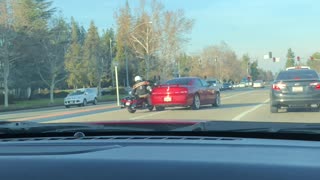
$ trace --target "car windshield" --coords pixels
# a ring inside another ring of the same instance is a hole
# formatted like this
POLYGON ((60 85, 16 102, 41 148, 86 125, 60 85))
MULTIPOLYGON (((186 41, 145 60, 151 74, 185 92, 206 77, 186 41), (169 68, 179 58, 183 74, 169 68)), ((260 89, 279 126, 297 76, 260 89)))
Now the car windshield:
POLYGON ((84 94, 84 91, 78 90, 76 91, 75 91, 69 94, 69 96, 73 96, 80 95, 84 94))
POLYGON ((311 80, 315 80, 319 79, 317 72, 310 70, 287 70, 289 71, 285 71, 278 74, 277 80, 289 80, 302 79, 311 80))
POLYGON ((180 85, 190 85, 191 81, 191 79, 182 78, 180 79, 173 79, 166 82, 163 84, 171 85, 175 84, 180 85))
POLYGON ((253 122, 251 123, 268 122, 276 125, 281 122, 292 123, 320 123, 320 58, 319 33, 320 1, 302 0, 186 0, 4 0, 0 0, 0 121, 25 122, 35 122, 42 125, 64 123, 79 123, 94 124, 115 122, 120 124, 124 122, 137 123, 136 128, 145 123, 164 124, 172 122, 183 124, 220 121, 234 123, 253 122))

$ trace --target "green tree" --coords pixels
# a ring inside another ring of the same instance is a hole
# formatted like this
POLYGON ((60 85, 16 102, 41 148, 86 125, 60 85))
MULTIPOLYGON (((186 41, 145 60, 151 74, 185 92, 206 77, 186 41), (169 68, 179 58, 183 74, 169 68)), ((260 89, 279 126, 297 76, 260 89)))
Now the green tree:
POLYGON ((250 74, 252 78, 252 80, 257 80, 259 76, 260 72, 259 74, 258 63, 259 62, 255 61, 251 63, 250 66, 250 74))
POLYGON ((289 67, 295 66, 295 59, 294 61, 295 56, 294 53, 291 48, 289 48, 287 54, 286 58, 287 58, 286 64, 286 68, 289 67))
POLYGON ((320 52, 315 52, 311 57, 314 59, 310 59, 307 61, 307 65, 311 67, 313 69, 319 72, 320 72, 320 52))
POLYGON ((241 68, 243 71, 243 75, 245 76, 249 76, 250 74, 250 58, 248 54, 244 54, 242 57, 241 66, 243 68, 241 68))
POLYGON ((102 77, 102 75, 99 71, 100 67, 102 67, 103 61, 100 54, 100 48, 101 50, 100 43, 100 38, 98 32, 98 30, 93 21, 91 21, 85 41, 83 47, 83 59, 84 67, 87 71, 88 83, 87 85, 92 87, 96 86, 100 85, 98 84, 102 77))
POLYGON ((101 67, 99 67, 99 71, 106 82, 110 82, 111 79, 113 83, 114 81, 113 69, 112 62, 113 58, 116 53, 116 49, 114 45, 113 47, 113 42, 115 42, 115 37, 114 30, 111 28, 103 32, 103 34, 101 38, 101 46, 100 55, 102 59, 102 63, 103 63, 101 67))
POLYGON ((81 42, 80 37, 81 39, 81 35, 80 29, 77 24, 73 17, 71 19, 71 42, 69 47, 65 56, 65 66, 66 70, 69 74, 67 80, 66 80, 69 87, 77 88, 85 85, 87 81, 86 70, 83 65, 81 42))

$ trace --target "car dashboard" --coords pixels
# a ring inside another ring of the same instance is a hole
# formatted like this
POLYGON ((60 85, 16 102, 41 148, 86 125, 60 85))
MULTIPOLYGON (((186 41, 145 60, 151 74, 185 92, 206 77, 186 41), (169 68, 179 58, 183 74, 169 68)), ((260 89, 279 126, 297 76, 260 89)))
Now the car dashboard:
POLYGON ((133 179, 145 180, 168 179, 182 179, 186 180, 205 179, 217 179, 221 180, 238 179, 254 180, 261 179, 320 179, 320 142, 314 141, 280 140, 249 138, 217 137, 149 136, 97 136, 77 139, 68 137, 0 139, 0 179, 8 179, 13 180, 17 179, 32 180, 40 179, 53 180, 80 179, 103 180, 120 179, 124 180, 133 179))

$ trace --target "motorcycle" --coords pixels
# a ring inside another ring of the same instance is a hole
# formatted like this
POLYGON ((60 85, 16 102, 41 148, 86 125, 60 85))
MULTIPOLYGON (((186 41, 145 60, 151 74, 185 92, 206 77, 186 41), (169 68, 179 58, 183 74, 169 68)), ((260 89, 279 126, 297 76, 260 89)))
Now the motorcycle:
MULTIPOLYGON (((127 108, 128 112, 133 113, 135 113, 137 109, 138 110, 149 109, 147 110, 151 111, 155 108, 154 107, 152 104, 148 104, 147 101, 148 96, 144 97, 139 97, 131 94, 131 92, 129 92, 129 96, 125 97, 126 98, 121 99, 121 108, 127 108)), ((152 90, 151 86, 148 90, 150 95, 152 90)))

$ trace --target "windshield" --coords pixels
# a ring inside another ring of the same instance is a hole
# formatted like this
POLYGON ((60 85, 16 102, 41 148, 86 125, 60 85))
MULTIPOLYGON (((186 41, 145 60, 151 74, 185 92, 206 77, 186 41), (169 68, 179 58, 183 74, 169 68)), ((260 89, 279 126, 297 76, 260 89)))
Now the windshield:
POLYGON ((163 84, 171 85, 175 84, 180 85, 189 85, 191 83, 191 79, 188 79, 182 78, 180 79, 173 79, 166 82, 163 84))
POLYGON ((318 80, 319 78, 317 72, 309 70, 290 70, 288 71, 284 71, 278 74, 277 80, 290 80, 299 79, 314 80, 318 80))
POLYGON ((243 0, 93 0, 0 0, 0 121, 10 121, 35 122, 43 125, 61 123, 85 123, 130 122, 149 123, 188 122, 218 121, 229 122, 269 122, 275 125, 279 123, 320 123, 320 56, 319 33, 320 1, 302 0, 263 0, 259 1, 243 0))
POLYGON ((73 96, 80 95, 84 94, 84 91, 78 90, 76 91, 75 91, 69 94, 69 96, 73 96))

